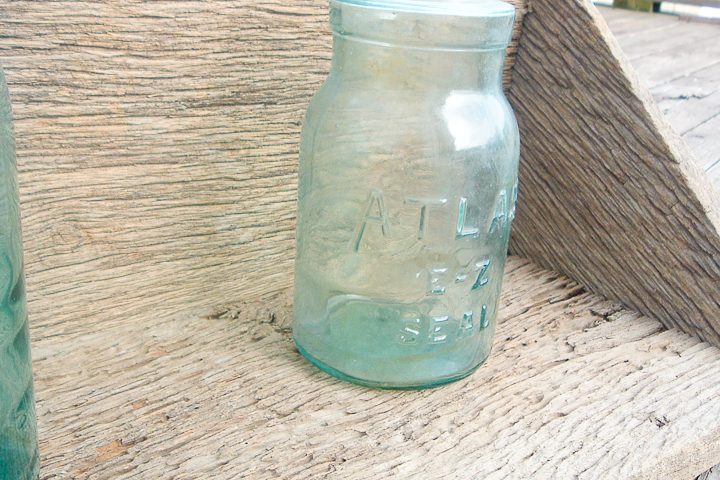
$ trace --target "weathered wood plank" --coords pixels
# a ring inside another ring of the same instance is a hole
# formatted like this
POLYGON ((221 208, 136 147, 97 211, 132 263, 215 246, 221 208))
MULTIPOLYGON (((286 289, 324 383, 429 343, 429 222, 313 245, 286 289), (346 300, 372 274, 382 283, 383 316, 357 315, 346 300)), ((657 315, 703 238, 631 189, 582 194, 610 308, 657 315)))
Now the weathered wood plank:
MULTIPOLYGON (((212 2, 182 0, 154 2, 65 0, 0 2, 0 48, 14 104, 25 238, 28 292, 32 320, 38 325, 63 324, 69 333, 86 321, 121 322, 234 299, 260 298, 292 284, 297 156, 300 125, 307 103, 328 72, 331 50, 326 0, 302 0, 289 6, 280 0, 212 2)), ((525 2, 518 1, 520 22, 525 2)))
POLYGON ((720 162, 717 162, 708 167, 707 173, 709 177, 717 189, 720 191, 720 162))
POLYGON ((306 102, 325 74, 329 59, 327 21, 324 2, 303 1, 288 15, 274 2, 125 2, 15 2, 2 4, 3 40, 2 50, 15 108, 30 306, 34 322, 43 324, 79 319, 124 321, 130 317, 218 302, 218 297, 235 298, 261 296, 289 284, 293 253, 297 136, 306 102), (303 49, 298 49, 297 37, 303 37, 303 49))
MULTIPOLYGON (((698 93, 686 93, 678 95, 671 95, 658 93, 653 95, 657 102, 659 107, 670 123, 683 137, 691 130, 701 125, 720 113, 720 85, 716 91, 708 94, 698 93)), ((712 70, 720 76, 720 62, 712 70)), ((694 90, 690 86, 686 91, 691 92, 694 90)), ((699 154, 691 147, 696 156, 699 154)))
MULTIPOLYGON (((686 142, 701 166, 716 186, 720 186, 720 169, 718 165, 720 146, 720 138, 714 118, 720 114, 720 52, 715 45, 720 44, 720 26, 676 21, 668 25, 667 16, 627 12, 628 17, 640 16, 656 21, 658 27, 630 35, 618 36, 618 42, 643 81, 653 86, 650 90, 658 106, 670 123, 686 142), (715 51, 713 63, 708 64, 707 52, 696 53, 696 43, 699 39, 704 41, 699 44, 710 45, 710 51, 715 51), (679 56, 683 57, 682 63, 675 60, 679 56), (690 71, 682 76, 677 74, 690 71)), ((615 13, 612 9, 600 8, 611 30, 615 33, 617 17, 608 17, 609 12, 615 13)))
MULTIPOLYGON (((707 67, 698 69, 686 76, 667 81, 653 88, 652 92, 655 98, 661 101, 667 98, 681 97, 696 98, 702 98, 710 96, 716 92, 720 91, 720 62, 707 67)), ((642 71, 638 71, 638 74, 642 75, 642 71)))
POLYGON ((626 24, 632 21, 627 17, 629 16, 625 14, 626 10, 622 9, 614 8, 608 5, 600 5, 594 2, 597 7, 603 14, 603 18, 609 21, 611 20, 617 22, 620 24, 626 24))
POLYGON ((643 72, 643 78, 648 88, 652 89, 669 81, 683 77, 701 69, 718 64, 720 60, 720 28, 716 26, 719 35, 694 42, 691 49, 684 44, 680 44, 674 47, 662 51, 662 55, 657 54, 650 54, 632 59, 632 65, 638 70, 643 72))
POLYGON ((720 105, 715 115, 691 130, 687 131, 683 137, 692 150, 701 166, 710 173, 713 173, 713 169, 720 161, 720 105))
MULTIPOLYGON (((624 53, 634 66, 636 58, 649 57, 663 59, 667 57, 672 59, 677 55, 673 53, 679 50, 685 52, 684 61, 688 58, 692 59, 695 49, 695 44, 699 41, 720 41, 720 27, 709 25, 700 25, 688 22, 679 21, 676 17, 668 15, 651 14, 636 12, 630 12, 633 14, 651 17, 656 24, 654 28, 650 28, 629 34, 617 36, 616 37, 624 53)), ((617 28, 615 21, 605 19, 607 8, 598 7, 614 35, 617 28)))
POLYGON ((670 25, 677 22, 677 17, 664 16, 660 19, 649 18, 645 12, 641 12, 625 9, 606 7, 596 7, 602 10, 604 18, 612 19, 613 23, 613 34, 620 38, 627 36, 633 36, 640 35, 648 31, 655 31, 661 24, 670 25))
POLYGON ((526 16, 510 96, 520 122, 523 147, 520 174, 522 187, 512 244, 513 251, 540 261, 544 266, 562 271, 596 292, 620 300, 671 327, 680 328, 720 345, 720 235, 720 204, 717 193, 678 134, 668 125, 594 6, 588 2, 567 0, 533 2, 533 11, 526 16))
POLYGON ((720 350, 677 331, 664 331, 660 324, 585 292, 576 283, 517 258, 509 258, 494 352, 488 362, 469 378, 438 389, 408 392, 371 390, 341 382, 315 369, 296 352, 289 336, 289 296, 208 311, 203 314, 107 327, 87 322, 75 336, 62 338, 62 326, 34 327, 38 407, 44 479, 225 478, 361 479, 399 478, 570 479, 611 479, 690 480, 720 461, 720 381, 720 350))

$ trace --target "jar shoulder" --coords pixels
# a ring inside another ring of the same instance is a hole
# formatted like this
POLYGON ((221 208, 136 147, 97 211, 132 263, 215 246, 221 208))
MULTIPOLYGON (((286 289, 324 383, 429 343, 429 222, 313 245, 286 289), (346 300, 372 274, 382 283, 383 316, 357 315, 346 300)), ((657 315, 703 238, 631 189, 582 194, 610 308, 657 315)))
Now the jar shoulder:
POLYGON ((421 92, 398 89, 356 88, 328 79, 317 92, 310 102, 303 125, 304 128, 320 128, 327 124, 332 124, 334 129, 360 123, 371 123, 376 126, 405 124, 410 126, 419 122, 452 125, 463 125, 467 128, 478 129, 485 129, 491 126, 512 127, 507 133, 517 135, 517 123, 510 104, 501 89, 467 90, 429 90, 421 92))
POLYGON ((473 150, 477 155, 483 150, 504 150, 509 157, 515 156, 519 150, 518 124, 508 101, 501 89, 473 90, 436 90, 419 93, 400 90, 381 90, 366 88, 350 88, 337 81, 327 81, 311 101, 303 125, 303 139, 301 147, 305 154, 313 154, 320 151, 351 145, 355 151, 371 151, 386 148, 401 152, 413 145, 417 154, 441 150, 447 154, 459 154, 467 156, 473 150))

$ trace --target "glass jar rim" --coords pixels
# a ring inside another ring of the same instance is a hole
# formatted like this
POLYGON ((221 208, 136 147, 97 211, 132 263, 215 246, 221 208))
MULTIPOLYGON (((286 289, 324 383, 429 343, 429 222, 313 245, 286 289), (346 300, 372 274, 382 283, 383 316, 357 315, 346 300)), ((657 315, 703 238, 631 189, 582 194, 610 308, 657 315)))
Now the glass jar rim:
POLYGON ((444 50, 490 51, 505 49, 511 41, 515 16, 515 7, 500 0, 478 0, 471 3, 465 0, 330 0, 330 21, 332 32, 344 38, 373 43, 425 49, 444 50), (463 9, 472 5, 471 12, 463 9))
POLYGON ((346 4, 374 9, 388 10, 404 12, 458 16, 506 16, 514 14, 515 8, 512 4, 499 0, 332 0, 333 3, 346 4))

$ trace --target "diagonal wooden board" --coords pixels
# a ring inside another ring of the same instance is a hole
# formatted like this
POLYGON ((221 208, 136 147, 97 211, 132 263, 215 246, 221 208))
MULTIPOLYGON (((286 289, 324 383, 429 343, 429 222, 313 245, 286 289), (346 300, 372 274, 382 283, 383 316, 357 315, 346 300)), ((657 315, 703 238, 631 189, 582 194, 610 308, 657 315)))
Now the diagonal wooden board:
POLYGON ((509 96, 520 122, 523 145, 520 177, 522 186, 512 244, 513 251, 570 276, 595 292, 619 300, 670 327, 676 327, 720 346, 720 203, 718 195, 678 134, 668 125, 610 33, 602 17, 591 3, 581 0, 542 0, 535 2, 525 20, 509 96))
POLYGON ((481 478, 489 480, 600 479, 692 480, 720 460, 720 350, 587 292, 575 282, 512 256, 507 265, 494 351, 487 363, 467 379, 437 389, 405 392, 373 390, 341 382, 315 369, 295 350, 289 334, 290 296, 286 292, 267 302, 254 302, 146 323, 134 322, 108 329, 101 324, 86 323, 75 336, 64 336, 62 326, 42 326, 34 349, 43 479, 204 479, 211 478, 350 479, 481 478))

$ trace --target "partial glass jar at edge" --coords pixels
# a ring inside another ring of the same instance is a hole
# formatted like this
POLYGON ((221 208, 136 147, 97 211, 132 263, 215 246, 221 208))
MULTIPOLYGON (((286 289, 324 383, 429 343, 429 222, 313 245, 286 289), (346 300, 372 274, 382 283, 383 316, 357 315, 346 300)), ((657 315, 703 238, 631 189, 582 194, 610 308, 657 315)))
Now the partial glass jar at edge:
POLYGON ((39 477, 39 465, 33 384, 28 324, 23 271, 23 260, 15 152, 9 97, 5 79, 0 65, 0 480, 33 480, 39 477))
POLYGON ((332 0, 330 21, 334 34, 331 73, 310 104, 303 126, 301 143, 293 335, 298 348, 315 365, 337 377, 359 384, 384 388, 420 388, 440 385, 467 376, 486 360, 491 349, 510 228, 516 207, 519 146, 517 125, 501 86, 503 62, 513 28, 514 8, 502 2, 424 1, 417 2, 332 0))

